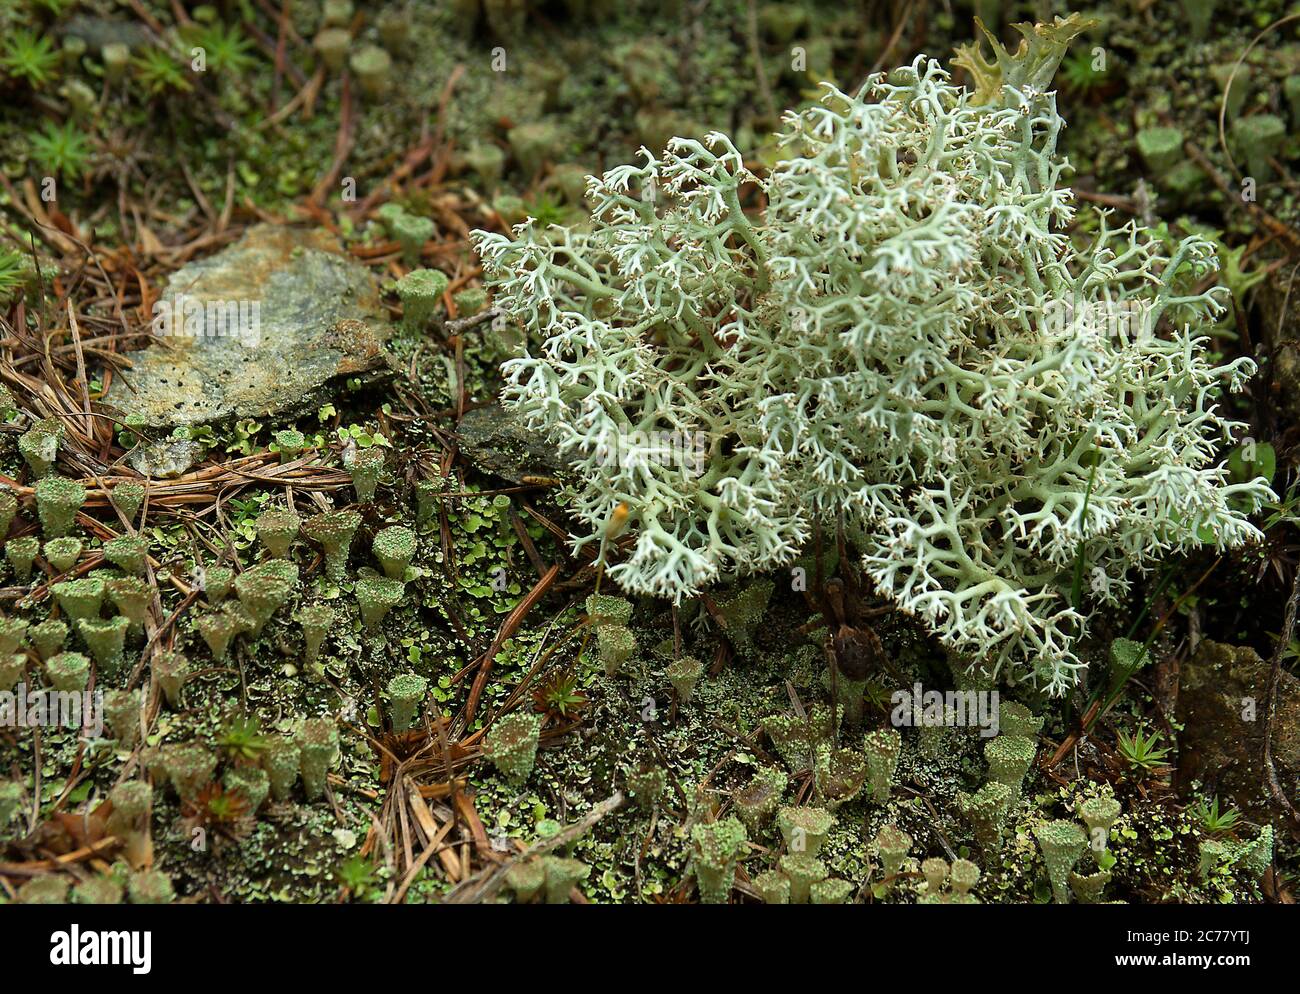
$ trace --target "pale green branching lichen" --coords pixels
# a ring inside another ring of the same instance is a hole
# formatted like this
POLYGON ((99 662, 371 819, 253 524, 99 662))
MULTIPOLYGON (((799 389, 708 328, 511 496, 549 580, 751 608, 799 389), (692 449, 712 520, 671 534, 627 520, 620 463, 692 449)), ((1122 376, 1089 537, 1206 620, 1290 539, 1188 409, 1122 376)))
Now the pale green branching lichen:
POLYGON ((507 364, 506 401, 551 438, 576 471, 570 506, 586 527, 575 544, 602 544, 619 509, 636 541, 608 573, 627 590, 683 600, 723 575, 769 569, 794 560, 816 521, 846 520, 873 584, 933 629, 953 653, 1026 670, 1059 694, 1076 681, 1088 614, 1071 596, 1073 566, 1083 549, 1089 607, 1125 604, 1133 575, 1204 543, 1223 550, 1259 537, 1246 516, 1270 496, 1264 479, 1232 483, 1218 460, 1218 446, 1235 430, 1215 400, 1225 386, 1238 390, 1255 369, 1247 357, 1217 367, 1204 333, 1224 308, 1224 289, 1197 290, 1217 264, 1212 242, 1195 235, 1172 247, 1134 221, 1117 227, 1103 212, 1086 240, 1066 234, 1075 214, 1057 141, 1064 124, 1047 86, 1068 41, 1082 26, 1077 20, 1027 30, 1027 45, 988 64, 979 96, 955 85, 933 59, 872 77, 853 95, 829 87, 820 103, 786 116, 785 158, 760 180, 725 136, 672 140, 664 154, 590 178, 591 230, 517 226, 513 238, 480 231, 474 237, 497 308, 543 342, 533 354, 507 364), (698 470, 663 457, 664 435, 703 440, 698 470), (768 206, 760 217, 742 210, 740 186, 753 185, 768 206))

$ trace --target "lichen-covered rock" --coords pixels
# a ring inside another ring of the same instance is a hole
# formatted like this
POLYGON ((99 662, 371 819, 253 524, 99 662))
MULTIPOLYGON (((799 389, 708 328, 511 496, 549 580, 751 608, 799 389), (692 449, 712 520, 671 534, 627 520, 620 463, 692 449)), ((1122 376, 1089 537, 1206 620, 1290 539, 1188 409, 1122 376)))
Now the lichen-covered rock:
MULTIPOLYGON (((1273 804, 1263 767, 1263 726, 1271 668, 1253 649, 1203 640, 1192 658, 1182 663, 1177 704, 1178 733, 1178 762, 1174 785, 1189 797, 1194 782, 1213 785, 1214 792, 1231 802, 1250 817, 1266 822, 1281 817, 1273 804)), ((1273 764, 1284 794, 1293 798, 1300 794, 1300 682, 1283 667, 1279 680, 1272 732, 1273 764)))
POLYGON ((105 401, 123 411, 138 413, 149 427, 169 429, 179 425, 216 424, 235 418, 263 418, 272 414, 310 409, 321 388, 338 377, 354 377, 368 383, 391 369, 382 344, 383 314, 376 283, 366 267, 348 257, 334 237, 322 228, 304 229, 259 225, 250 228, 235 245, 176 270, 155 309, 155 332, 167 341, 130 354, 131 366, 114 378, 105 401))

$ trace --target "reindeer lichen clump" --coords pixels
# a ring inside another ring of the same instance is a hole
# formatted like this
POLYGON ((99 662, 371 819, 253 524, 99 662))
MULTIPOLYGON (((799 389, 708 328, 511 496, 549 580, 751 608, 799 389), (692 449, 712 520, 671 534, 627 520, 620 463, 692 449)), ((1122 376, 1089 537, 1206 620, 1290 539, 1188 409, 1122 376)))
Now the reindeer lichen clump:
POLYGON ((927 58, 870 79, 853 95, 829 87, 820 104, 787 115, 783 159, 762 179, 751 174, 726 135, 674 139, 662 155, 590 178, 591 231, 519 224, 513 236, 474 234, 496 307, 542 342, 534 353, 508 363, 506 400, 549 436, 576 469, 571 508, 586 529, 575 544, 601 543, 623 514, 636 541, 609 574, 627 590, 682 600, 725 574, 751 573, 793 561, 817 522, 844 520, 875 586, 929 626, 954 654, 1017 667, 1061 692, 1075 681, 1087 615, 1073 588, 1076 560, 1085 563, 1089 605, 1119 605, 1136 573, 1198 544, 1235 547, 1259 535, 1246 516, 1270 496, 1264 480, 1231 483, 1216 451, 1238 426, 1218 412, 1216 396, 1254 373, 1249 358, 1216 367, 1202 331, 1223 308, 1223 289, 1196 290, 1217 262, 1211 242, 1195 235, 1172 247, 1134 221, 1117 227, 1103 212, 1089 238, 1066 233, 1075 212, 1056 141, 1064 124, 1048 86, 1070 40, 1087 25, 1077 18, 1021 29, 1027 41, 1014 55, 996 45, 993 64, 971 49, 961 55, 978 82, 975 92, 953 85, 939 63, 927 58), (702 438, 706 454, 689 467, 662 457, 663 438, 702 438), (741 186, 753 186, 767 202, 766 212, 750 216, 741 207, 741 186))

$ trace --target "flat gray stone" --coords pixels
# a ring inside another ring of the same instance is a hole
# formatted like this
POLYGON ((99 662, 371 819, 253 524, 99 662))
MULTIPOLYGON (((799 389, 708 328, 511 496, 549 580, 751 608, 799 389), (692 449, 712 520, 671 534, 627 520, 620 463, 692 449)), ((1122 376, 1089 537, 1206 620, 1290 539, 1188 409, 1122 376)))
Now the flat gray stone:
POLYGON ((168 428, 293 413, 310 408, 328 382, 343 376, 371 380, 393 372, 393 363, 382 345, 389 329, 380 304, 378 287, 367 268, 349 257, 329 232, 260 225, 250 229, 237 243, 206 259, 190 263, 172 275, 154 313, 154 332, 158 343, 128 355, 133 367, 116 375, 104 402, 124 414, 141 414, 150 428, 168 428))
POLYGON ((187 440, 165 440, 158 442, 141 443, 131 448, 126 458, 127 463, 143 475, 153 478, 162 479, 179 477, 203 459, 204 449, 199 443, 187 440))
POLYGON ((562 478, 570 472, 558 455, 555 446, 540 435, 527 429, 513 413, 497 405, 467 411, 459 422, 457 433, 459 449, 474 466, 485 473, 499 477, 517 485, 530 478, 562 478))

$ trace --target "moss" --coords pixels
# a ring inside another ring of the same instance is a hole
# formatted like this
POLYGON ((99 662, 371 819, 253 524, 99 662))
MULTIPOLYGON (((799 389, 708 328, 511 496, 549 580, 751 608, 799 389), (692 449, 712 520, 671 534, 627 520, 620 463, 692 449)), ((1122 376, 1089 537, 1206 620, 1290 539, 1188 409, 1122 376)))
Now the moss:
POLYGON ((344 579, 351 543, 361 520, 360 515, 353 511, 332 511, 317 515, 305 520, 302 527, 304 535, 323 546, 328 576, 334 583, 344 579))
POLYGON ((47 541, 44 546, 43 553, 45 558, 54 569, 57 574, 64 574, 73 568, 79 560, 84 544, 80 538, 66 536, 47 541))
POLYGON ((400 603, 404 595, 404 585, 401 581, 379 576, 366 576, 357 581, 354 590, 363 623, 367 628, 376 628, 383 620, 391 609, 400 603))
POLYGON ((73 528, 76 516, 86 499, 86 489, 81 483, 59 476, 47 476, 36 483, 35 492, 39 519, 46 538, 56 538, 66 535, 73 528))
POLYGON ((67 692, 79 692, 85 690, 89 679, 90 661, 86 656, 75 652, 64 652, 49 658, 45 663, 45 675, 55 690, 67 692))
POLYGON ((301 519, 292 508, 273 508, 262 512, 258 517, 255 525, 258 537, 272 557, 281 558, 287 557, 293 542, 300 530, 301 519))
POLYGON ((392 579, 402 580, 415 554, 416 548, 416 537, 414 531, 402 525, 392 525, 376 533, 372 543, 372 551, 384 570, 385 575, 392 579))
POLYGON ((8 539, 5 545, 5 554, 18 580, 25 581, 32 576, 32 566, 40 546, 39 539, 33 536, 8 539))
POLYGON ((122 665, 126 634, 130 624, 127 618, 120 615, 107 620, 95 619, 80 619, 77 624, 78 631, 97 664, 98 672, 110 678, 116 675, 122 665))
POLYGON ((512 785, 521 785, 533 770, 542 720, 539 715, 517 711, 496 720, 485 737, 483 744, 483 754, 512 785))

